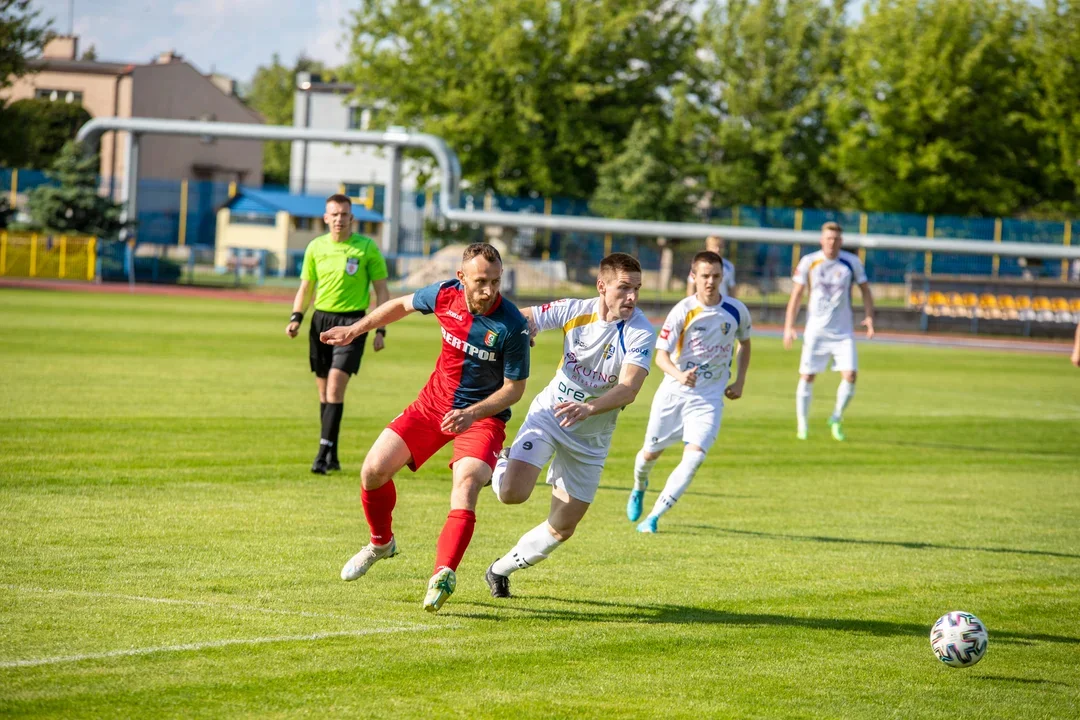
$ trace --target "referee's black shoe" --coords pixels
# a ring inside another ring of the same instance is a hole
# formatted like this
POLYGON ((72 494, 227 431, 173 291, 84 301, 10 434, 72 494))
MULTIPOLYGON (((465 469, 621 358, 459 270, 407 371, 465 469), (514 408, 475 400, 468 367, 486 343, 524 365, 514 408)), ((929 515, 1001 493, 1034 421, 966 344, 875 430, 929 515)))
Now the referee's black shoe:
POLYGON ((311 473, 326 475, 329 470, 329 454, 324 447, 320 447, 320 450, 312 464, 311 469, 311 473))
POLYGON ((492 598, 508 598, 512 597, 510 592, 509 581, 509 577, 495 573, 493 569, 494 562, 485 573, 484 578, 490 589, 492 598))
POLYGON ((326 464, 326 469, 328 472, 341 471, 341 466, 336 451, 333 451, 327 459, 326 464))

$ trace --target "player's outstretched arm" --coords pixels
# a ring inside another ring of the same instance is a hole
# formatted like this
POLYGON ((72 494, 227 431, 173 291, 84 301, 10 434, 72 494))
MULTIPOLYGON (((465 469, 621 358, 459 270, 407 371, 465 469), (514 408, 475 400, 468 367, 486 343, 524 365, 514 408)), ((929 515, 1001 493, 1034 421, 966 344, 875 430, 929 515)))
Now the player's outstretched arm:
POLYGON ((505 379, 502 387, 487 398, 467 408, 451 410, 444 415, 441 425, 442 432, 449 434, 456 434, 466 431, 474 421, 495 415, 517 403, 525 393, 526 379, 517 380, 505 379))
POLYGON ((751 340, 747 339, 739 341, 739 347, 737 357, 737 379, 729 386, 725 390, 725 396, 730 399, 734 400, 739 399, 742 395, 747 372, 750 364, 751 352, 751 340))
POLYGON ((875 333, 874 328, 874 322, 875 308, 871 290, 868 282, 858 284, 862 295, 865 317, 861 325, 866 326, 866 335, 867 339, 872 339, 875 333))
MULTIPOLYGON (((388 303, 390 298, 386 278, 372 281, 372 285, 375 291, 375 303, 371 310, 373 313, 378 307, 388 303)), ((374 338, 373 343, 373 351, 378 352, 385 348, 385 330, 384 333, 377 333, 374 338)))
POLYGON ((795 282, 786 308, 785 321, 783 337, 783 344, 785 349, 791 349, 793 343, 796 338, 795 323, 805 287, 803 283, 795 282))
POLYGON ((362 318, 352 325, 335 327, 320 334, 320 340, 325 344, 338 346, 347 345, 364 334, 397 321, 415 311, 412 294, 379 305, 371 314, 362 318))
POLYGON ((648 374, 648 369, 635 364, 627 363, 622 366, 618 383, 599 397, 584 403, 568 401, 555 405, 555 416, 560 422, 560 427, 570 427, 590 416, 626 406, 634 402, 648 374))
POLYGON ((697 371, 697 367, 691 368, 685 371, 681 371, 671 358, 669 351, 658 348, 656 354, 656 365, 666 374, 672 377, 681 384, 690 387, 694 387, 696 383, 697 371))
POLYGON ((302 279, 300 285, 294 298, 292 309, 292 316, 286 328, 286 333, 291 339, 297 336, 302 321, 302 317, 306 310, 311 300, 313 287, 311 282, 306 279, 302 279), (298 316, 300 316, 300 319, 292 319, 298 316))

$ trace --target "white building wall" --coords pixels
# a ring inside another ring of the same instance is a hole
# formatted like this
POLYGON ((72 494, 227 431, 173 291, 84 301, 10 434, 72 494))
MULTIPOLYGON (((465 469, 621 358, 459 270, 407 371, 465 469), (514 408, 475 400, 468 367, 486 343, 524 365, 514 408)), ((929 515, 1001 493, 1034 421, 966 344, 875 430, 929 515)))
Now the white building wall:
MULTIPOLYGON (((390 149, 359 145, 338 145, 330 143, 307 143, 306 180, 306 193, 316 194, 337 192, 340 184, 389 185, 392 153, 390 149)), ((349 129, 351 106, 358 104, 343 93, 297 90, 294 104, 294 127, 342 130, 349 129)), ((291 151, 290 191, 296 193, 304 191, 304 141, 293 141, 291 151)), ((414 161, 405 160, 402 174, 403 190, 415 189, 416 168, 414 161)))

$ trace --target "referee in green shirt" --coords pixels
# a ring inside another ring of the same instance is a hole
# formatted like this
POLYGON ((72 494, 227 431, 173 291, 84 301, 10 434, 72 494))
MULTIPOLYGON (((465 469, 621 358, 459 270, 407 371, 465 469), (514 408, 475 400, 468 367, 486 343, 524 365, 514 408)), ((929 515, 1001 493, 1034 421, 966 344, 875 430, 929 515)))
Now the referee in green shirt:
MULTIPOLYGON (((365 334, 349 345, 331 346, 320 342, 320 333, 333 327, 353 324, 365 314, 370 302, 369 286, 374 285, 377 306, 389 300, 386 264, 374 240, 354 232, 350 198, 336 193, 327 199, 324 220, 330 232, 311 241, 305 251, 299 288, 295 297, 286 333, 291 338, 297 335, 306 309, 315 290, 315 311, 310 325, 309 340, 310 368, 315 373, 321 408, 321 434, 319 451, 311 468, 312 472, 322 474, 339 469, 338 440, 345 393, 350 377, 358 372, 367 339, 365 334)), ((377 353, 385 346, 385 329, 379 328, 372 346, 377 353)))

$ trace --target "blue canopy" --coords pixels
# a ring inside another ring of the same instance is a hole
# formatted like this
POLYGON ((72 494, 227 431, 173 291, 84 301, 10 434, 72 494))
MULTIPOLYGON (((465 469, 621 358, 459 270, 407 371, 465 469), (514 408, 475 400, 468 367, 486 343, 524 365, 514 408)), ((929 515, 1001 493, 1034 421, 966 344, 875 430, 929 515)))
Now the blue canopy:
MULTIPOLYGON (((294 217, 305 218, 321 218, 325 213, 326 197, 322 195, 301 195, 280 191, 266 190, 241 186, 227 205, 234 213, 247 215, 266 216, 274 215, 279 211, 284 211, 294 217)), ((367 209, 363 206, 354 203, 352 209, 353 216, 360 222, 383 222, 384 218, 381 214, 367 209)))

